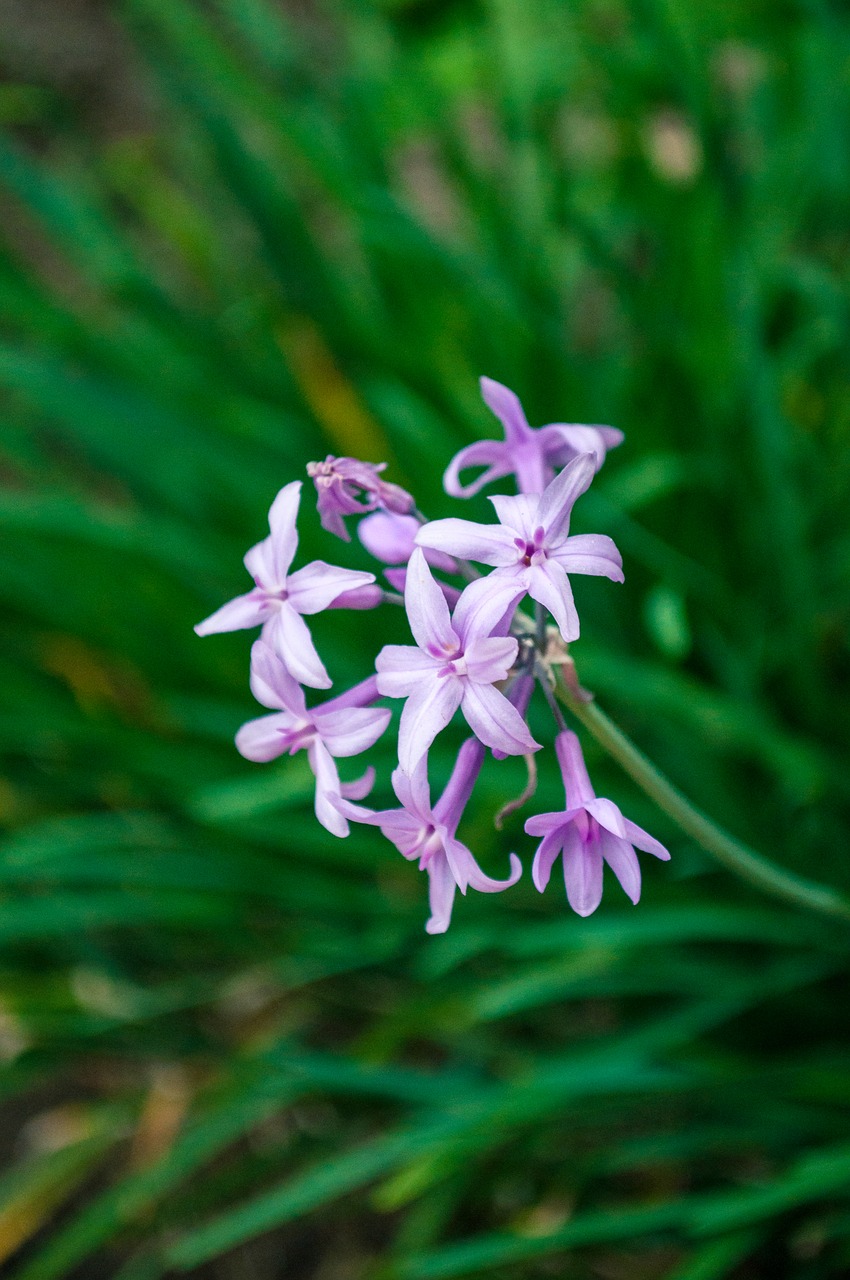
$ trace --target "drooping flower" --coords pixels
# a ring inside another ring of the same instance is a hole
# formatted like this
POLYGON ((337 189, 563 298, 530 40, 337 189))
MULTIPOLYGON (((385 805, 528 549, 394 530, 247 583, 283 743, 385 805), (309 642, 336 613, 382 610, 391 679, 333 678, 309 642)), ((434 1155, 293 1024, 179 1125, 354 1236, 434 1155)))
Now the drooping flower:
POLYGON ((274 651, 261 637, 252 647, 251 666, 251 688, 257 701, 275 712, 243 724, 236 736, 236 745, 243 757, 256 762, 267 762, 285 753, 292 755, 304 748, 316 779, 315 810, 319 822, 335 835, 346 836, 349 832, 348 824, 333 799, 343 797, 361 799, 370 791, 374 774, 372 770, 354 783, 341 783, 334 759, 357 755, 374 745, 389 723, 391 711, 369 705, 380 696, 374 676, 319 707, 308 709, 303 692, 274 651))
POLYGON ((379 691, 386 696, 407 698, 399 728, 399 763, 411 775, 438 733, 447 726, 459 706, 474 733, 484 744, 511 754, 523 754, 539 749, 515 707, 493 685, 506 677, 518 654, 517 639, 492 633, 519 590, 510 582, 503 585, 501 596, 484 588, 491 579, 482 579, 465 588, 452 616, 442 592, 431 574, 422 552, 417 548, 409 563, 404 602, 416 646, 385 645, 376 661, 379 691))
POLYGON ((339 800, 337 806, 349 819, 377 826, 408 860, 418 859, 420 868, 428 872, 431 916, 426 925, 426 931, 432 934, 445 932, 450 922, 456 887, 465 894, 468 887, 484 892, 499 892, 514 885, 521 876, 521 863, 515 854, 510 854, 510 874, 506 880, 495 880, 485 875, 469 849, 456 838, 456 831, 480 770, 485 748, 472 737, 461 746, 450 781, 432 809, 426 757, 421 759, 411 776, 399 768, 392 775, 392 785, 402 808, 374 812, 339 800))
POLYGON ((476 442, 461 450, 453 459, 444 475, 444 487, 449 496, 468 499, 488 484, 513 473, 521 493, 542 493, 553 478, 555 471, 580 454, 594 454, 596 470, 603 464, 607 450, 621 444, 623 432, 609 426, 555 423, 536 429, 530 427, 518 397, 508 387, 483 376, 480 382, 482 396, 488 406, 501 422, 505 433, 505 441, 485 440, 476 442), (460 476, 463 470, 480 466, 485 470, 466 486, 461 483, 460 476))
POLYGON ((565 730, 556 739, 556 750, 563 778, 567 805, 566 811, 538 815, 525 822, 525 831, 530 835, 543 837, 533 861, 532 878, 540 893, 546 888, 554 862, 561 854, 568 902, 579 915, 586 916, 595 911, 601 899, 603 886, 603 863, 608 863, 628 897, 636 904, 640 897, 641 875, 636 848, 663 860, 669 860, 669 852, 645 831, 624 817, 613 801, 596 797, 586 769, 577 735, 565 730))
POLYGON ((314 561, 290 575, 289 571, 298 546, 296 523, 302 483, 294 480, 279 492, 269 512, 270 535, 247 552, 243 562, 256 583, 252 590, 230 601, 194 628, 199 636, 248 628, 262 624, 264 640, 272 646, 290 673, 297 681, 315 688, 329 688, 332 682, 316 651, 309 629, 301 616, 315 614, 327 608, 345 592, 375 583, 374 574, 332 566, 322 561, 314 561))
POLYGON ((326 530, 346 541, 351 540, 343 518, 349 515, 361 515, 379 508, 401 514, 408 514, 415 506, 413 497, 399 486, 382 480, 379 475, 386 467, 386 463, 377 464, 367 463, 354 458, 329 455, 324 461, 307 463, 307 472, 315 483, 317 494, 317 505, 322 525, 326 530))
POLYGON ((501 524, 486 525, 455 518, 432 521, 421 528, 417 536, 417 545, 444 551, 457 557, 495 566, 495 572, 483 580, 494 595, 505 590, 505 582, 515 583, 519 598, 527 593, 551 612, 566 642, 577 640, 580 628, 567 573, 601 575, 622 582, 622 558, 612 540, 604 535, 569 535, 570 515, 576 499, 588 489, 596 470, 594 454, 583 454, 571 461, 539 495, 529 494, 490 497, 501 524))

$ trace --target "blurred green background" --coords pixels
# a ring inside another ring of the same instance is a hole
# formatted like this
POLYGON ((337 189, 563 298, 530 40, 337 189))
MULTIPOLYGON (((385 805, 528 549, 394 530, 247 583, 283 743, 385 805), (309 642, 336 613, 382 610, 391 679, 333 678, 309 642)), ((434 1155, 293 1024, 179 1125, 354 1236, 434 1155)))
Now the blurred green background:
MULTIPOLYGON (((607 1280, 822 1280, 850 1276, 849 929, 760 896, 713 865, 591 745, 586 752, 597 787, 671 847, 672 863, 645 865, 643 903, 633 909, 612 881, 594 918, 573 917, 559 887, 459 899, 448 935, 426 938, 426 879, 369 829, 337 842, 314 823, 304 758, 253 767, 234 752, 233 732, 257 710, 247 687, 248 634, 196 639, 191 625, 248 584, 240 556, 262 534, 274 492, 328 451, 387 461, 429 514, 487 516, 484 498, 462 509, 442 496, 439 477, 452 452, 496 427, 477 395, 482 372, 514 386, 533 421, 614 422, 627 436, 577 510, 575 529, 611 533, 624 553, 626 586, 586 578, 575 585, 584 628, 574 652, 582 681, 699 806, 783 867, 848 890, 850 350, 850 12, 835 0, 124 0, 0 1, 0 538, 0 728, 4 760, 0 791, 0 1273, 21 1280, 150 1280, 187 1274, 206 1280, 430 1280, 469 1275, 607 1280)), ((552 756, 535 804, 494 833, 491 812, 523 783, 517 761, 486 772, 463 830, 488 870, 503 875, 511 848, 531 862, 523 818, 560 802, 552 756)), ((328 614, 313 629, 338 688, 363 675, 383 639, 404 640, 402 617, 328 614)), ((365 553, 326 538, 305 501, 300 555, 365 567, 365 553)), ((378 803, 390 801, 391 736, 376 749, 378 803)), ((450 765, 450 739, 434 752, 434 776, 450 765)))

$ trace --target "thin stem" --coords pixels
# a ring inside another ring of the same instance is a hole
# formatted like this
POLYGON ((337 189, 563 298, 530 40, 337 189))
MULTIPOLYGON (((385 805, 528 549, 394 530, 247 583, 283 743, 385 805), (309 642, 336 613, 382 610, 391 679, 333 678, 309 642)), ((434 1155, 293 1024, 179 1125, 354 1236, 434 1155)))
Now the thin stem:
POLYGON ((680 828, 721 864, 766 892, 825 915, 850 921, 850 901, 838 891, 805 879, 779 867, 727 833, 688 801, 678 790, 639 750, 595 703, 578 701, 558 671, 555 682, 555 694, 599 743, 680 828))
POLYGON ((564 732, 567 726, 552 687, 547 670, 539 660, 535 664, 535 676, 540 687, 557 723, 559 732, 564 732))

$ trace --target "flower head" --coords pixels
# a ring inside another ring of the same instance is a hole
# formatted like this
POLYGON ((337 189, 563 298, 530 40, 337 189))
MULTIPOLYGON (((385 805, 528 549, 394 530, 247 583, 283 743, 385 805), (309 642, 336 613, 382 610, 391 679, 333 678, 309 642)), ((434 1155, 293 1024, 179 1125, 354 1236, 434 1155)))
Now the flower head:
POLYGON ((667 861, 670 853, 645 831, 625 818, 613 801, 595 796, 584 762, 577 735, 565 730, 556 739, 556 750, 564 783, 567 806, 565 811, 539 815, 526 821, 525 830, 530 835, 543 837, 534 859, 532 875, 536 888, 542 893, 548 883, 553 865, 559 855, 563 855, 563 867, 568 902, 579 915, 586 916, 596 910, 602 895, 604 862, 608 863, 629 898, 636 904, 640 897, 641 875, 635 848, 667 861))
POLYGON ((407 698, 399 729, 399 763, 411 775, 438 733, 447 726, 459 706, 474 733, 485 744, 509 754, 522 754, 539 749, 518 711, 493 685, 506 677, 518 654, 517 639, 492 633, 518 593, 512 582, 506 585, 501 596, 484 590, 487 580, 481 580, 465 588, 452 616, 444 595, 433 578, 421 550, 416 550, 409 563, 405 592, 405 603, 416 646, 385 645, 377 657, 378 687, 382 695, 407 698))
POLYGON ((373 746, 389 724, 390 710, 368 706, 379 697, 375 676, 317 708, 307 709, 303 692, 271 647, 261 639, 252 646, 251 669, 251 688, 257 701, 274 710, 274 714, 260 717, 243 725, 236 735, 236 747, 244 757, 255 762, 264 762, 304 749, 316 778, 315 812, 320 823, 335 835, 346 836, 349 832, 348 823, 332 801, 338 797, 363 798, 371 788, 373 775, 371 770, 357 782, 346 784, 340 782, 334 758, 355 756, 373 746))
POLYGON ((473 737, 461 746, 451 778, 437 803, 432 808, 426 758, 422 758, 411 776, 399 768, 393 773, 392 784, 401 808, 375 812, 341 801, 336 804, 348 818, 377 826, 408 860, 418 860, 420 868, 428 873, 431 915, 425 929, 432 934, 445 932, 449 926, 456 887, 464 894, 469 886, 481 892, 499 892, 515 884, 521 875, 521 864, 515 854, 510 855, 510 876, 504 880, 495 880, 485 875, 469 849, 456 838, 456 831, 483 762, 485 748, 473 737))
POLYGON ((337 567, 315 560, 294 573, 288 573, 298 546, 296 523, 302 483, 294 480, 279 492, 269 512, 270 535, 247 552, 243 562, 256 583, 251 591, 232 600, 194 628, 199 636, 263 625, 262 637, 275 651, 290 673, 297 681, 315 688, 328 688, 332 682, 316 651, 311 635, 302 615, 312 615, 329 607, 346 592, 375 582, 374 574, 337 567))
POLYGON ((595 457, 595 469, 601 467, 608 449, 619 445, 623 438, 623 432, 609 426, 555 423, 536 429, 530 427, 518 397, 508 387, 483 376, 480 381, 482 398, 501 422, 505 433, 505 441, 483 440, 462 449, 453 459, 444 475, 444 488, 451 497, 470 498, 488 484, 513 473, 521 493, 542 493, 553 478, 555 471, 580 454, 589 453, 595 457), (485 469, 477 478, 466 485, 461 484, 460 475, 464 469, 481 466, 485 469))
POLYGON ((386 468, 386 463, 378 464, 366 463, 354 458, 329 455, 324 461, 307 463, 307 472, 316 485, 318 510, 323 528, 344 540, 351 540, 342 518, 349 515, 360 515, 378 508, 400 514, 407 514, 414 508, 413 497, 399 486, 382 480, 379 473, 386 468))
POLYGON ((568 535, 573 504, 588 488, 596 471, 595 455, 585 453, 573 459, 541 493, 491 497, 500 524, 486 525, 455 518, 434 521, 423 526, 417 536, 418 545, 497 567, 495 572, 484 580, 494 597, 513 582, 519 600, 526 593, 550 611, 567 643, 578 638, 580 628, 567 573, 602 575, 617 581, 623 581, 621 556, 611 539, 604 535, 568 535))

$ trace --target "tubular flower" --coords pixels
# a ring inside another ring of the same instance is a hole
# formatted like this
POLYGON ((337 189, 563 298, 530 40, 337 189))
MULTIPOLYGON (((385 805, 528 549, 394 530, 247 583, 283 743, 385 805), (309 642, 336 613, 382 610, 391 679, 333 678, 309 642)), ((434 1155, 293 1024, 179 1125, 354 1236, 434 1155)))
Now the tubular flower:
POLYGON ((470 498, 488 484, 514 473, 520 492, 541 494, 553 478, 556 470, 581 453, 593 454, 597 471, 604 461, 607 450, 622 443, 623 432, 609 426, 555 423, 536 429, 530 427, 518 397, 508 387, 483 376, 480 382, 482 398, 503 425, 505 441, 485 440, 476 442, 461 450, 453 459, 444 475, 444 488, 451 497, 470 498), (461 471, 473 467, 483 467, 484 471, 466 486, 460 482, 461 471))
POLYGON ((433 578, 421 550, 416 550, 409 563, 404 601, 416 646, 385 645, 377 657, 378 689, 382 695, 407 698, 399 729, 399 764, 409 775, 460 706, 473 732, 486 745, 511 754, 524 754, 538 749, 517 709, 493 685, 506 677, 518 654, 517 639, 491 634, 520 590, 508 582, 500 595, 486 589, 489 578, 472 584, 464 590, 452 617, 442 591, 433 578))
POLYGON ((316 779, 315 811, 320 824, 337 836, 349 835, 348 823, 334 803, 335 797, 362 798, 371 790, 373 775, 372 769, 357 782, 345 784, 340 782, 335 759, 357 755, 374 745, 389 724, 390 710, 368 706, 380 696, 374 676, 321 706, 308 710, 303 692, 274 651, 260 638, 252 647, 250 687, 256 699, 275 712, 244 724, 236 735, 236 747, 244 757, 255 762, 267 762, 285 753, 292 755, 304 748, 316 779))
POLYGON ((329 532, 348 542, 350 537, 343 518, 349 515, 361 515, 379 508, 400 514, 407 514, 414 508, 413 497, 399 486, 382 480, 379 473, 386 468, 386 463, 377 464, 367 463, 354 458, 329 455, 324 461, 307 463, 307 472, 316 485, 318 509, 322 526, 329 532))
POLYGON ((298 681, 315 688, 328 688, 333 684, 317 653, 308 628, 302 616, 315 614, 329 607, 345 593, 375 583, 374 574, 336 567, 321 561, 315 561, 290 575, 289 571, 298 546, 296 524, 302 482, 294 480, 279 492, 269 512, 270 536, 250 549, 243 562, 256 583, 251 591, 232 600, 194 628, 199 636, 263 625, 262 638, 271 645, 292 676, 298 681))
POLYGON ((433 934, 445 932, 450 922, 456 887, 465 894, 468 887, 487 893, 499 892, 514 885, 521 876, 521 863, 515 854, 510 854, 510 876, 504 880, 495 880, 485 875, 469 849, 456 838, 456 831, 480 770, 485 750, 476 739, 470 738, 461 746, 451 778, 437 803, 431 807, 426 758, 422 758, 411 776, 399 768, 393 774, 391 783, 402 808, 375 812, 341 801, 336 804, 348 818, 378 827, 408 861, 418 859, 420 869, 428 872, 431 916, 426 925, 427 932, 433 934))
POLYGON ((422 527, 416 538, 418 545, 494 566, 496 571, 484 580, 495 597, 509 583, 516 585, 517 599, 526 594, 543 605, 554 617, 567 643, 579 637, 580 626, 567 573, 602 575, 619 582, 623 580, 621 556, 612 540, 604 535, 568 535, 572 508, 578 497, 588 489, 595 472, 595 457, 585 453, 570 462, 540 495, 499 496, 490 498, 501 524, 486 525, 455 518, 433 521, 422 527))
POLYGON ((567 806, 565 811, 538 815, 525 822, 525 831, 530 835, 543 837, 534 858, 532 878, 540 893, 547 887, 554 861, 562 854, 567 898, 572 908, 582 917, 595 911, 601 899, 603 886, 603 863, 608 863, 628 897, 635 903, 640 899, 641 875, 635 847, 665 861, 669 859, 669 852, 645 831, 624 817, 612 801, 595 796, 584 762, 578 738, 572 731, 562 731, 555 744, 564 784, 567 806))

